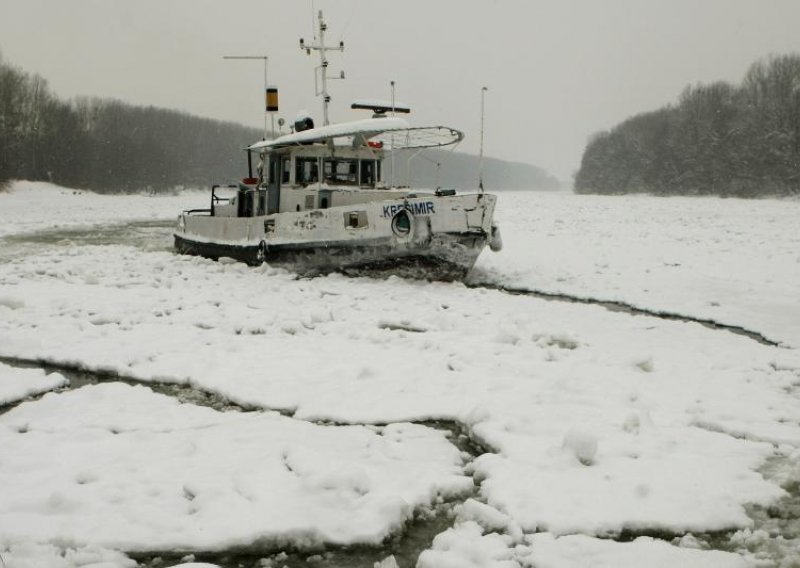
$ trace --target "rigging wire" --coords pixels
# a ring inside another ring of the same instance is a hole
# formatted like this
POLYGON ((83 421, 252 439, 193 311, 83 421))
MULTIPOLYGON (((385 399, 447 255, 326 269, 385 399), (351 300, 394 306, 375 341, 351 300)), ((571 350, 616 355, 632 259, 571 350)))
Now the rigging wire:
POLYGON ((359 4, 358 0, 351 0, 351 8, 350 13, 340 34, 339 39, 340 43, 342 41, 347 30, 352 20, 356 10, 358 4, 359 4))
POLYGON ((315 14, 316 16, 315 0, 311 0, 311 20, 312 26, 311 26, 313 34, 313 38, 316 42, 317 38, 316 27, 315 14))

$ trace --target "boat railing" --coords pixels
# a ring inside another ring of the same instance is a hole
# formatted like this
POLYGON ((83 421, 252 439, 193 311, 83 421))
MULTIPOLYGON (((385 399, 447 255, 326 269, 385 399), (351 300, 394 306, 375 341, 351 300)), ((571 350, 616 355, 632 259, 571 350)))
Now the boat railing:
POLYGON ((234 196, 223 197, 216 195, 216 190, 220 188, 238 190, 239 186, 236 184, 232 184, 224 185, 220 184, 212 185, 212 208, 214 204, 224 204, 229 203, 233 200, 234 196))
POLYGON ((213 184, 211 190, 211 203, 209 213, 211 216, 215 216, 217 207, 220 206, 230 205, 235 199, 235 195, 223 196, 216 195, 217 190, 221 188, 228 190, 239 191, 239 185, 235 184, 229 184, 225 185, 219 184, 213 184))

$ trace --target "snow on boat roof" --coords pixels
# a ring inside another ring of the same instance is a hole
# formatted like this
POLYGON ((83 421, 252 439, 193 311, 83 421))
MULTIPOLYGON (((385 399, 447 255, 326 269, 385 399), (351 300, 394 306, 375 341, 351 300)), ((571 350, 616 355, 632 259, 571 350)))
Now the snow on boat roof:
POLYGON ((248 147, 247 150, 263 150, 317 142, 324 142, 341 138, 360 138, 365 142, 369 140, 383 143, 385 149, 419 148, 444 146, 460 142, 464 137, 463 133, 455 129, 443 126, 423 127, 411 127, 405 119, 391 117, 382 117, 329 125, 282 136, 272 140, 258 142, 248 147))

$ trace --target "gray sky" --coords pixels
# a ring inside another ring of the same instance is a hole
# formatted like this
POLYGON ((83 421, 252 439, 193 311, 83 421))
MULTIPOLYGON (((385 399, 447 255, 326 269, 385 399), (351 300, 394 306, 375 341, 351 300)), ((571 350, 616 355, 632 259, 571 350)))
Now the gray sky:
MULTIPOLYGON (((397 82, 397 99, 413 106, 413 124, 444 124, 464 130, 467 135, 459 150, 478 152, 481 86, 487 85, 485 154, 539 165, 565 181, 577 170, 586 141, 592 133, 611 127, 628 116, 674 102, 686 85, 719 80, 738 82, 752 62, 767 55, 800 51, 800 0, 512 0, 479 2, 470 0, 315 0, 315 7, 324 10, 332 41, 345 40, 346 52, 330 56, 332 71, 346 70, 347 80, 331 82, 332 121, 366 118, 363 112, 348 110, 354 98, 389 98, 389 80, 397 82)), ((259 62, 223 61, 222 55, 270 55, 269 80, 280 88, 281 115, 291 120, 301 108, 321 118, 321 103, 314 96, 313 69, 317 61, 299 50, 298 38, 313 39, 311 0, 0 0, 0 49, 5 60, 44 76, 59 96, 89 95, 118 98, 132 103, 180 109, 199 115, 262 126, 263 67, 259 62)))

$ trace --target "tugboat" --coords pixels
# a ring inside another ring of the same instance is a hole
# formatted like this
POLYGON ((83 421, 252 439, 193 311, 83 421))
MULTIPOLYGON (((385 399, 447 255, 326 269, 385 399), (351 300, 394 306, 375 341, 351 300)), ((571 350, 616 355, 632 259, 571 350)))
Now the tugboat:
POLYGON ((324 46, 325 21, 319 11, 319 44, 309 45, 300 40, 301 49, 320 51, 324 125, 316 128, 311 117, 300 115, 293 125, 294 132, 247 146, 248 176, 232 186, 212 186, 210 208, 183 211, 174 235, 176 251, 215 259, 228 257, 255 265, 265 262, 308 276, 336 271, 352 275, 391 274, 404 277, 438 280, 462 280, 466 276, 487 244, 496 252, 501 246, 499 230, 492 220, 497 197, 483 192, 482 181, 478 192, 458 194, 455 189, 415 190, 385 182, 383 160, 398 150, 444 147, 460 143, 464 133, 445 126, 415 127, 396 115, 410 113, 410 107, 394 102, 355 101, 350 108, 372 111, 373 118, 329 125, 326 74, 328 49, 343 50, 343 43, 334 48, 324 46), (255 176, 252 167, 254 155, 258 160, 255 176))

